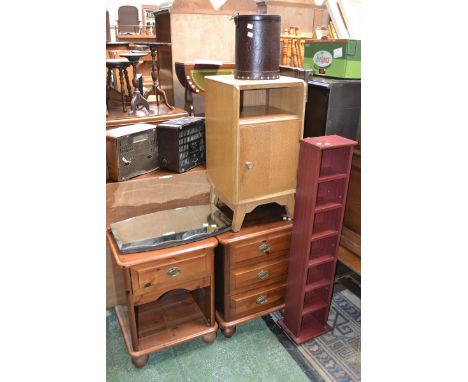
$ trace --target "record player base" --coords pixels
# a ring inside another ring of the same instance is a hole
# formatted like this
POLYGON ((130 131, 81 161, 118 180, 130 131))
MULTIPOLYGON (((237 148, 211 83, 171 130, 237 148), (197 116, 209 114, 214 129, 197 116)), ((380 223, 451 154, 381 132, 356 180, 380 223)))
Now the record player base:
POLYGON ((236 332, 236 326, 243 323, 250 321, 268 314, 284 309, 285 305, 283 302, 283 304, 275 306, 269 309, 265 310, 243 317, 237 319, 229 322, 225 321, 220 313, 216 309, 216 320, 219 326, 224 337, 229 338, 233 336, 236 332))

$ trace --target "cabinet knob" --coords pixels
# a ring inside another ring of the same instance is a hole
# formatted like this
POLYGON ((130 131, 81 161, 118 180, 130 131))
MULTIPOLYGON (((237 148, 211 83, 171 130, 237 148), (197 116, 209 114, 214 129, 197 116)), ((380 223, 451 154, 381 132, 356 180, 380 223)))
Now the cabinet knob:
POLYGON ((254 163, 252 162, 247 161, 246 163, 245 161, 245 167, 248 169, 252 169, 254 167, 254 163))
POLYGON ((269 271, 267 270, 263 270, 263 269, 257 274, 257 278, 261 280, 264 280, 269 277, 269 271))
POLYGON ((268 254, 269 250, 270 252, 271 246, 271 245, 265 242, 261 244, 260 245, 258 248, 259 251, 265 254, 268 254))
POLYGON ((174 276, 172 277, 179 275, 181 273, 181 269, 178 267, 174 267, 167 270, 166 274, 169 276, 174 276))
POLYGON ((256 300, 256 304, 260 305, 266 303, 267 301, 267 295, 263 295, 259 296, 256 300))
POLYGON ((146 283, 142 286, 145 288, 151 287, 153 285, 149 282, 146 283))

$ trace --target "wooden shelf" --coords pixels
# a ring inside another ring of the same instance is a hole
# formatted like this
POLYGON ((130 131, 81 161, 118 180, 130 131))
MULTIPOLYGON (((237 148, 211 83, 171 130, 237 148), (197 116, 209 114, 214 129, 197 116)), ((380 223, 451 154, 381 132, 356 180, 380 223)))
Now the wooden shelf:
POLYGON ((319 177, 317 181, 319 183, 337 180, 341 179, 345 179, 349 176, 347 174, 339 173, 333 173, 335 174, 324 175, 319 177))
POLYGON ((325 230, 320 232, 319 232, 312 235, 311 237, 311 241, 313 241, 322 239, 339 234, 337 230, 325 230))
POLYGON ((328 301, 323 300, 321 297, 317 296, 312 301, 308 302, 307 306, 304 307, 302 312, 302 316, 312 313, 319 310, 327 307, 328 305, 328 301))
POLYGON ((339 208, 343 207, 342 206, 342 204, 337 202, 323 202, 325 203, 317 204, 316 205, 314 212, 317 213, 323 212, 339 208))
POLYGON ((330 284, 330 280, 324 278, 311 283, 306 285, 305 289, 305 293, 307 293, 319 288, 327 286, 330 284))
POLYGON ((264 123, 279 122, 291 120, 297 120, 299 119, 298 115, 289 113, 279 108, 274 107, 270 106, 268 107, 264 105, 258 105, 254 106, 245 106, 240 114, 239 121, 239 125, 241 126, 264 123))
POLYGON ((192 338, 200 332, 210 328, 210 324, 202 312, 190 293, 184 290, 176 290, 170 292, 157 301, 142 305, 138 307, 137 314, 139 345, 140 351, 158 348, 168 347, 171 343, 178 343, 192 338))
POLYGON ((335 257, 331 255, 323 255, 321 256, 317 256, 316 258, 309 260, 308 264, 308 268, 310 268, 322 264, 333 261, 335 257))

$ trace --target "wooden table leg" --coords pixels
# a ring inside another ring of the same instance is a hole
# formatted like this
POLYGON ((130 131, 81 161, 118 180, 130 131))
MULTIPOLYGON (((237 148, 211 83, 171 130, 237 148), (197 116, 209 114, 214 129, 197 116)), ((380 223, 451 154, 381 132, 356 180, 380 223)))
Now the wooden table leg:
POLYGON ((194 116, 193 97, 192 92, 190 88, 188 83, 186 83, 185 90, 184 99, 185 97, 185 104, 184 109, 188 112, 190 116, 194 116))
POLYGON ((130 99, 132 99, 133 95, 132 93, 131 86, 128 73, 127 68, 125 68, 123 69, 126 83, 127 87, 128 94, 130 99))
POLYGON ((106 90, 106 101, 107 109, 110 100, 111 86, 111 75, 112 71, 109 67, 107 73, 106 90))
POLYGON ((123 107, 123 112, 126 112, 125 103, 124 97, 125 97, 124 93, 125 89, 124 84, 123 69, 121 68, 118 69, 119 73, 120 85, 121 95, 121 99, 123 107))

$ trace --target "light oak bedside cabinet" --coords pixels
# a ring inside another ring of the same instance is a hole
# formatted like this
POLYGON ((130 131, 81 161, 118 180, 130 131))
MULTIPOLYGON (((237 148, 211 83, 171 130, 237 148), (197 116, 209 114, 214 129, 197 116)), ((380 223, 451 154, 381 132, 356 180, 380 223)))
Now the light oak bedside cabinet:
POLYGON ((234 232, 239 232, 245 215, 259 205, 275 202, 286 207, 288 215, 292 216, 294 209, 294 200, 299 150, 299 142, 303 134, 304 111, 306 99, 306 83, 296 78, 282 77, 276 80, 237 80, 231 75, 205 76, 206 94, 205 112, 206 156, 207 175, 211 186, 211 201, 216 202, 217 197, 234 212, 232 227, 234 232))

